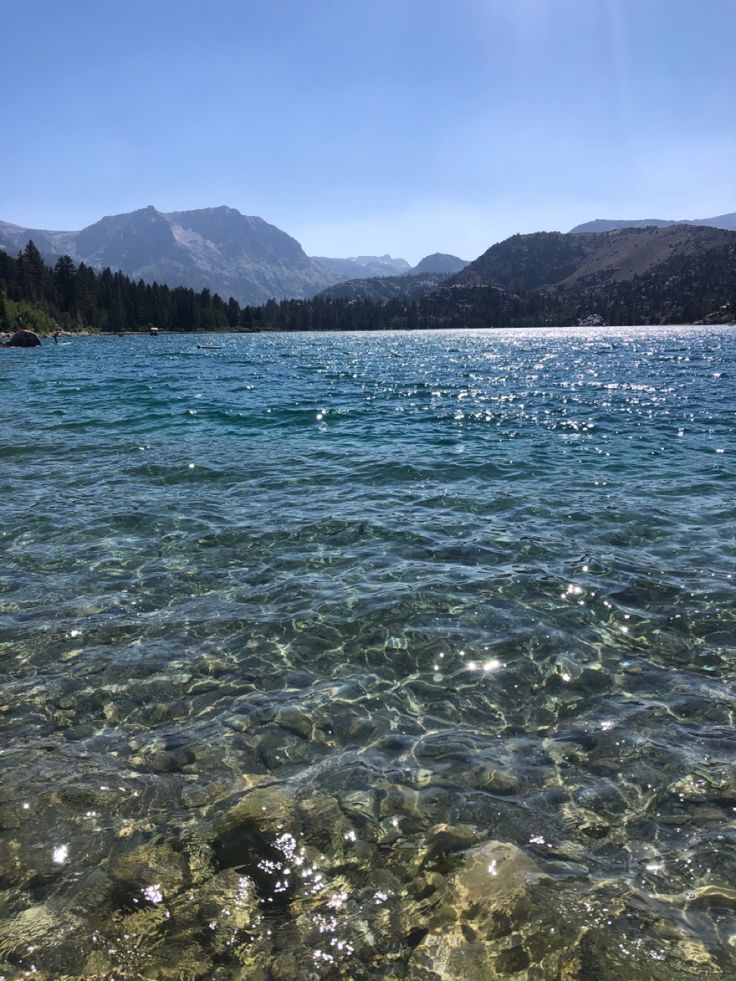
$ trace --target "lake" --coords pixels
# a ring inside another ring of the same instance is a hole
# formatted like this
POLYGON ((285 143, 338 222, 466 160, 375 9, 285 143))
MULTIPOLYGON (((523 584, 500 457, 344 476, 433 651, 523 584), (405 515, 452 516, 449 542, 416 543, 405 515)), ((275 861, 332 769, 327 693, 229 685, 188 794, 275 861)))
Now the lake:
POLYGON ((88 337, 34 351, 1 351, 0 765, 0 976, 49 978, 327 978, 702 979, 736 978, 736 562, 735 329, 662 327, 414 333, 88 337))

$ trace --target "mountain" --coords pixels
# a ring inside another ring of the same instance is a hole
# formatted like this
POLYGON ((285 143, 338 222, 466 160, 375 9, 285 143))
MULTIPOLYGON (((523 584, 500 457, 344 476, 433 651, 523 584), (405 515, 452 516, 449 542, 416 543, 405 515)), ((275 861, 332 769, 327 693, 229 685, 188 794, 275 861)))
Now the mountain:
POLYGON ((648 219, 624 220, 597 219, 577 226, 570 231, 574 234, 587 233, 596 233, 627 228, 660 227, 668 227, 675 224, 687 224, 718 228, 728 230, 736 230, 736 212, 717 216, 712 218, 679 220, 648 219))
MULTIPOLYGON (((148 285, 119 274, 75 271, 73 265, 46 266, 37 249, 27 246, 17 259, 0 252, 0 324, 11 326, 20 314, 42 329, 50 329, 59 318, 68 326, 94 326, 109 330, 146 328, 148 324, 166 329, 323 330, 520 327, 537 327, 736 322, 736 232, 691 224, 583 234, 540 233, 516 236, 495 245, 457 274, 433 273, 357 279, 324 291, 311 299, 287 299, 241 310, 237 304, 213 297, 209 287, 199 292, 148 285)), ((82 244, 100 259, 112 254, 144 267, 150 256, 179 258, 175 243, 180 230, 217 240, 218 256, 228 253, 227 235, 205 223, 197 232, 190 218, 164 216, 146 208, 123 221, 111 220, 88 230, 82 244)), ((17 234, 18 228, 5 225, 0 230, 5 236, 17 234)), ((238 255, 243 245, 239 234, 232 246, 238 255)))
POLYGON ((133 212, 106 217, 78 232, 50 232, 0 223, 0 246, 17 251, 31 238, 44 256, 50 259, 64 253, 95 268, 111 267, 133 278, 175 286, 182 285, 198 290, 208 288, 226 298, 232 296, 242 303, 259 304, 273 297, 308 297, 336 281, 335 275, 305 254, 297 240, 260 218, 244 216, 235 209, 224 207, 165 213, 150 206, 133 212))
POLYGON ((77 233, 73 232, 56 232, 37 229, 31 229, 0 221, 0 249, 7 252, 17 252, 23 249, 29 240, 33 240, 39 250, 46 256, 57 256, 74 250, 74 238, 77 233))
POLYGON ((432 290, 448 278, 446 273, 423 273, 416 274, 412 274, 401 276, 360 278, 351 280, 329 287, 318 295, 321 299, 358 300, 365 300, 377 303, 384 303, 393 299, 412 300, 424 295, 432 290))
POLYGON ((427 297, 430 303, 450 309, 465 309, 462 319, 474 325, 494 323, 512 326, 573 324, 581 322, 598 322, 606 324, 728 322, 736 318, 736 232, 697 225, 674 224, 670 226, 623 229, 600 233, 540 233, 516 236, 497 244, 427 297))
POLYGON ((258 217, 245 216, 233 208, 221 207, 164 213, 150 206, 133 212, 105 217, 80 231, 52 231, 25 228, 0 221, 0 249, 17 253, 31 238, 44 257, 52 261, 64 253, 97 269, 107 266, 136 279, 175 286, 182 285, 198 290, 207 288, 226 299, 231 296, 243 304, 262 304, 270 298, 307 298, 328 286, 355 277, 396 275, 410 270, 406 260, 383 257, 361 256, 349 259, 317 259, 308 257, 295 239, 258 217))
POLYGON ((318 295, 325 299, 363 300, 380 303, 384 303, 394 299, 415 300, 433 290, 452 274, 460 271, 467 266, 467 262, 455 256, 439 253, 435 253, 424 258, 414 267, 401 276, 359 277, 328 287, 318 295))
POLYGON ((265 320, 266 326, 295 329, 469 328, 614 324, 729 323, 736 321, 736 232, 701 226, 677 224, 661 228, 647 227, 586 234, 539 233, 515 236, 494 246, 460 272, 450 277, 407 277, 374 281, 391 292, 382 297, 365 281, 349 283, 323 293, 313 301, 299 305, 283 304, 265 320))
POLYGON ((734 243, 736 236, 713 228, 676 224, 662 228, 623 229, 593 234, 544 232, 527 235, 516 235, 492 247, 450 280, 450 285, 477 286, 492 285, 514 293, 522 293, 541 288, 559 291, 582 288, 600 288, 618 282, 644 276, 667 267, 672 261, 700 257, 734 243))
POLYGON ((469 264, 466 260, 463 260, 453 255, 440 253, 434 253, 423 258, 411 271, 412 275, 430 273, 436 273, 451 274, 459 272, 469 264))
POLYGON ((315 261, 319 262, 337 277, 337 281, 346 281, 351 279, 402 275, 409 272, 411 268, 406 260, 399 258, 393 258, 389 255, 382 256, 361 256, 346 258, 315 257, 315 261))

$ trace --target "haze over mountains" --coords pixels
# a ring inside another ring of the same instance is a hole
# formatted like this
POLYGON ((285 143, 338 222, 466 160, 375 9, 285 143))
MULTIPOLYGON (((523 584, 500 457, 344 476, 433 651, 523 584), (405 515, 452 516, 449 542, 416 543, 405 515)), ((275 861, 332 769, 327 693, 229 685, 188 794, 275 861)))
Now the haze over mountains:
POLYGON ((642 219, 626 220, 598 219, 578 225, 571 230, 572 234, 603 232, 626 228, 661 227, 669 227, 676 224, 696 225, 731 230, 736 230, 736 212, 716 216, 711 218, 675 220, 657 219, 642 219))
POLYGON ((355 278, 377 277, 403 275, 410 273, 412 268, 406 260, 399 258, 395 259, 388 255, 381 256, 362 256, 342 258, 315 257, 316 261, 323 265, 339 278, 337 282, 345 281, 355 278))
MULTIPOLYGON (((408 262, 388 256, 359 256, 345 259, 308 257, 296 239, 258 217, 245 216, 233 208, 221 207, 163 213, 151 206, 133 212, 105 217, 80 231, 53 231, 26 228, 0 221, 0 248, 12 253, 21 250, 30 238, 48 261, 63 254, 98 269, 108 266, 135 279, 216 292, 226 299, 232 295, 240 304, 261 304, 272 298, 309 298, 327 287, 349 279, 407 274, 413 272, 408 262)), ((423 272, 431 271, 432 261, 447 265, 448 259, 463 267, 463 260, 435 255, 424 260, 423 272)))
POLYGON ((384 303, 396 298, 412 299, 424 295, 449 277, 465 268, 469 263, 454 256, 441 253, 436 253, 422 259, 416 266, 399 276, 361 277, 348 280, 323 290, 319 295, 325 299, 368 300, 379 303, 384 303))

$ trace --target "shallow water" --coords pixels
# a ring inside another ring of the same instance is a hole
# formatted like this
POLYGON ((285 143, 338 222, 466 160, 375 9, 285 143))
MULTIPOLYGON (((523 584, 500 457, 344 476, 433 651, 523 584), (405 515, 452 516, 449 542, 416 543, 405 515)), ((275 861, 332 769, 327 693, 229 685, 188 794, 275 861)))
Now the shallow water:
POLYGON ((0 742, 0 976, 54 978, 299 978, 736 979, 736 756, 735 752, 736 552, 735 329, 692 328, 225 336, 220 350, 197 350, 197 336, 95 337, 37 351, 1 351, 0 742))

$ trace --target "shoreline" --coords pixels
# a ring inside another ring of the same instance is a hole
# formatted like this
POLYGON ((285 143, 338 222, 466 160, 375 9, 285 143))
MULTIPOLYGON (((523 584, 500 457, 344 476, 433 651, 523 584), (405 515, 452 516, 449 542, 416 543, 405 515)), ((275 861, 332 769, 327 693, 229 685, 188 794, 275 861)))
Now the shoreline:
MULTIPOLYGON (((710 321, 680 322, 649 324, 645 323, 627 324, 548 324, 509 326, 500 327, 491 325, 484 327, 431 326, 410 328, 400 327, 328 329, 303 330, 286 328, 270 328, 262 330, 185 330, 159 329, 153 334, 148 328, 139 330, 117 330, 113 331, 91 328, 85 328, 77 331, 63 330, 56 332, 33 331, 41 340, 52 341, 55 333, 66 340, 87 337, 119 337, 202 336, 222 337, 254 335, 287 334, 321 334, 330 335, 354 333, 370 335, 383 333, 400 334, 420 334, 438 331, 464 332, 489 331, 568 330, 601 330, 718 327, 736 327, 736 321, 710 321)), ((0 331, 0 347, 4 347, 16 331, 0 331)))

